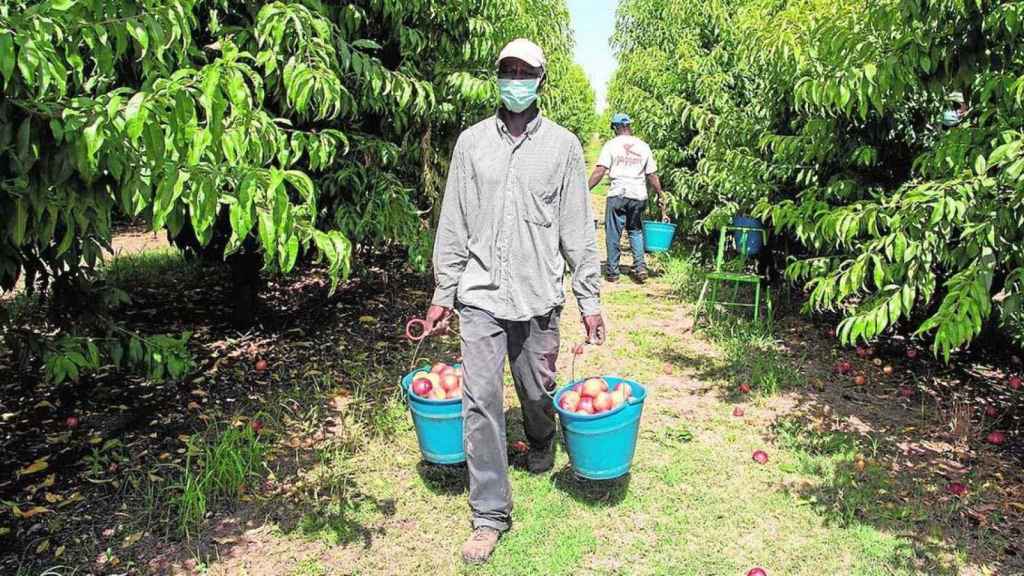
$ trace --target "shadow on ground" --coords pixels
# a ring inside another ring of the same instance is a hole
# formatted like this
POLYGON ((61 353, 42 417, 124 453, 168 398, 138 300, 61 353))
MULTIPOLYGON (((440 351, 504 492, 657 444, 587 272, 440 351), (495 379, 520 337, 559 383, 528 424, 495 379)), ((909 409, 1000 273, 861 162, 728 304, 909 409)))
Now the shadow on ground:
POLYGON ((417 465, 417 472, 425 487, 433 493, 444 495, 458 495, 468 493, 468 470, 465 464, 436 464, 421 460, 417 465))
POLYGON ((621 503, 627 497, 631 477, 628 473, 620 478, 609 480, 590 480, 577 475, 569 463, 551 476, 551 481, 554 486, 567 494, 576 501, 592 507, 613 507, 621 503))
POLYGON ((815 509, 829 524, 851 528, 863 524, 907 539, 895 560, 910 572, 949 575, 962 573, 962 563, 994 573, 1024 573, 1024 550, 1016 543, 1024 529, 1024 504, 1011 502, 1024 493, 1024 475, 1021 470, 1024 441, 1019 438, 1022 397, 1008 390, 997 375, 1008 370, 1007 358, 965 356, 949 366, 938 363, 915 343, 896 339, 877 345, 871 358, 859 358, 854 350, 842 348, 828 330, 799 315, 793 302, 777 314, 773 332, 774 344, 759 358, 746 343, 717 338, 705 326, 697 335, 717 342, 721 357, 707 357, 668 346, 659 351, 659 359, 690 372, 693 379, 707 383, 698 393, 714 395, 727 404, 747 404, 747 417, 756 412, 758 421, 775 424, 765 427, 765 439, 790 450, 796 462, 786 462, 788 476, 780 489, 815 509), (994 429, 1007 431, 1008 445, 998 450, 984 443, 985 434, 994 429), (764 374, 775 374, 778 393, 759 393, 764 374), (953 481, 967 485, 968 495, 957 498, 947 490, 953 481), (834 367, 842 359, 854 365, 850 375, 835 374, 834 367), (853 376, 863 375, 867 383, 858 387, 853 376), (739 391, 744 382, 754 388, 750 394, 739 391), (916 359, 907 358, 908 347, 918 351, 916 359))

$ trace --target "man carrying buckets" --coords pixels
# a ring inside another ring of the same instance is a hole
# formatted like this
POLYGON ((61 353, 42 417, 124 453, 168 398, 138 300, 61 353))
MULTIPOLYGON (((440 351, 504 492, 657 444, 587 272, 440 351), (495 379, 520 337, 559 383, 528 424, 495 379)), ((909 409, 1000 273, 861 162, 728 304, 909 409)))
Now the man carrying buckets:
POLYGON ((611 181, 606 203, 606 232, 607 262, 606 279, 610 282, 615 282, 619 279, 620 243, 623 227, 628 231, 631 248, 634 256, 633 277, 636 282, 643 283, 647 276, 644 256, 643 217, 648 196, 646 184, 650 183, 660 207, 662 221, 668 222, 666 207, 656 164, 650 148, 646 143, 632 134, 630 117, 624 113, 616 113, 612 119, 612 128, 616 136, 604 145, 588 183, 590 189, 596 187, 607 173, 611 181))
POLYGON ((435 240, 434 261, 436 289, 425 319, 427 333, 443 333, 454 310, 459 314, 463 363, 463 418, 473 532, 461 551, 466 563, 485 563, 501 535, 510 528, 512 507, 503 398, 503 373, 507 355, 522 411, 525 431, 529 441, 528 468, 531 473, 541 473, 553 467, 555 428, 554 409, 547 393, 554 390, 556 361, 559 349, 559 320, 564 302, 563 280, 566 264, 573 270, 572 286, 589 343, 602 344, 605 330, 599 307, 600 268, 582 148, 575 135, 541 115, 536 102, 545 80, 546 60, 540 47, 521 38, 505 46, 497 61, 501 106, 496 114, 462 132, 454 149, 435 240))

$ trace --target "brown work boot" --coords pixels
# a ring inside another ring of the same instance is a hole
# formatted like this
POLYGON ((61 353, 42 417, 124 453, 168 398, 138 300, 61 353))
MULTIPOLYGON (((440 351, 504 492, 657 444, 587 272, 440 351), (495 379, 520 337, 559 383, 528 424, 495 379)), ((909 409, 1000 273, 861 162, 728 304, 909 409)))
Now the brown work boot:
POLYGON ((487 527, 477 527, 462 547, 462 555, 463 559, 466 564, 482 564, 488 560, 496 547, 500 534, 497 530, 487 527))

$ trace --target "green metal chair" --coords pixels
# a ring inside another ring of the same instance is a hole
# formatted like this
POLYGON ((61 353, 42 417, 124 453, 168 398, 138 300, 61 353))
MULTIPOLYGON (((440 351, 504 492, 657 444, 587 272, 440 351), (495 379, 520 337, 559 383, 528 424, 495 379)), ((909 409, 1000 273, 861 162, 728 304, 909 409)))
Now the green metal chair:
POLYGON ((766 308, 766 319, 770 327, 773 317, 773 306, 769 283, 765 276, 757 272, 756 262, 752 261, 748 241, 750 234, 760 234, 762 249, 766 249, 767 233, 765 229, 731 225, 725 225, 720 230, 719 239, 714 271, 707 273, 698 301, 696 313, 699 318, 702 311, 707 311, 709 323, 713 321, 714 314, 718 306, 753 307, 753 321, 758 322, 761 317, 761 302, 763 289, 766 308), (739 301, 739 289, 743 284, 752 285, 754 289, 754 303, 739 301), (731 300, 719 300, 719 288, 721 284, 732 285, 733 289, 731 300), (735 253, 735 258, 726 260, 727 252, 735 253))

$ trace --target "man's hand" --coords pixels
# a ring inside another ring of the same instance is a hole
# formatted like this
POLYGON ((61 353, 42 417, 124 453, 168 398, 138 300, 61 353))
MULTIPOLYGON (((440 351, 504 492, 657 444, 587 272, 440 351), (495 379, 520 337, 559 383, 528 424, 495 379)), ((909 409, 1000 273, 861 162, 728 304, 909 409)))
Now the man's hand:
POLYGON ((588 189, 593 190, 601 181, 604 177, 607 172, 607 168, 603 166, 597 165, 594 169, 588 181, 588 189))
POLYGON ((667 207, 666 196, 662 187, 659 176, 655 173, 648 174, 647 179, 648 182, 654 190, 654 197, 660 207, 661 213, 661 222, 670 222, 667 213, 667 207))
POLYGON ((424 336, 447 333, 449 326, 449 321, 453 313, 452 309, 436 305, 431 305, 426 313, 424 325, 424 336))
POLYGON ((600 345, 604 343, 605 339, 606 331, 603 317, 599 314, 583 316, 583 322, 587 338, 588 344, 600 345))

